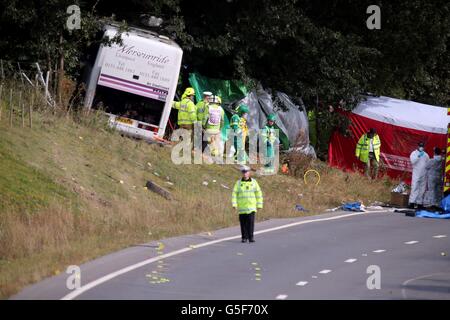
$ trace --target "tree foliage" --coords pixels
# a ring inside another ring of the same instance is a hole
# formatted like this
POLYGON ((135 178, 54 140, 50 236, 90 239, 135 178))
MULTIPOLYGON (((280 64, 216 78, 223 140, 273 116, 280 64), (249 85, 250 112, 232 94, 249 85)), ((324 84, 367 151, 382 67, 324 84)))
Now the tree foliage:
MULTIPOLYGON (((342 100, 347 102, 366 91, 440 105, 448 105, 450 100, 450 4, 443 0, 432 2, 422 0, 380 1, 356 0, 261 0, 257 1, 235 0, 198 1, 176 0, 83 1, 71 0, 10 0, 0 0, 0 33, 0 58, 10 60, 37 60, 50 67, 55 64, 54 60, 63 52, 67 71, 74 76, 79 72, 82 55, 94 40, 106 18, 110 17, 138 26, 144 15, 154 15, 165 19, 160 32, 174 38, 184 49, 184 72, 197 71, 210 77, 228 79, 232 78, 245 80, 249 84, 259 82, 263 85, 302 98, 309 108, 318 104, 325 108, 342 100), (77 4, 81 7, 82 29, 70 33, 65 27, 68 5, 77 4), (382 30, 370 30, 366 27, 367 7, 373 3, 381 7, 382 30)), ((352 108, 355 104, 347 103, 343 107, 352 108)))

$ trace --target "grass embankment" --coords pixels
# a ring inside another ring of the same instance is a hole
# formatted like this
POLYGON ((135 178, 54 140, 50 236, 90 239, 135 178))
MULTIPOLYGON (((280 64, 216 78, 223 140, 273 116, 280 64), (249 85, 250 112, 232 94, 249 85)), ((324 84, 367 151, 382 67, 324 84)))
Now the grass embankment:
MULTIPOLYGON (((166 237, 212 230, 238 224, 237 216, 230 206, 231 188, 240 175, 234 167, 213 165, 173 165, 170 155, 171 149, 125 138, 109 130, 94 116, 75 121, 72 117, 63 117, 46 113, 34 113, 33 128, 22 128, 18 117, 14 122, 14 127, 10 127, 4 105, 0 128, 0 297, 5 298, 15 293, 26 285, 65 270, 66 266, 81 263, 112 251, 132 245, 166 237), (174 200, 170 201, 143 188, 148 178, 172 192, 174 200), (203 181, 210 183, 204 187, 203 181)), ((373 200, 386 201, 390 183, 386 181, 369 182, 359 175, 345 173, 320 165, 321 182, 317 187, 312 184, 305 185, 302 179, 282 175, 258 178, 264 194, 265 207, 257 216, 258 220, 306 215, 293 209, 297 203, 314 213, 339 205, 342 201, 361 200, 367 203, 373 200)))

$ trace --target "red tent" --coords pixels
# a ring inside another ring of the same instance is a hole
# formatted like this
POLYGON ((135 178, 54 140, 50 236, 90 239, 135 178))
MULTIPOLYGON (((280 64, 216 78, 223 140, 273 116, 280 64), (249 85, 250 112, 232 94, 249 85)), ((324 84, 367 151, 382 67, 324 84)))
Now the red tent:
POLYGON ((368 97, 363 101, 351 112, 343 112, 352 121, 349 129, 351 136, 347 138, 335 130, 330 140, 328 153, 330 166, 337 167, 347 171, 362 170, 363 165, 355 156, 355 149, 359 138, 371 128, 375 128, 381 140, 381 163, 386 168, 386 172, 390 177, 403 179, 409 183, 411 178, 411 165, 409 159, 410 153, 417 148, 417 144, 421 141, 425 142, 425 149, 431 158, 433 154, 433 148, 437 146, 445 150, 447 138, 447 126, 450 121, 446 108, 380 96, 381 97, 368 97))

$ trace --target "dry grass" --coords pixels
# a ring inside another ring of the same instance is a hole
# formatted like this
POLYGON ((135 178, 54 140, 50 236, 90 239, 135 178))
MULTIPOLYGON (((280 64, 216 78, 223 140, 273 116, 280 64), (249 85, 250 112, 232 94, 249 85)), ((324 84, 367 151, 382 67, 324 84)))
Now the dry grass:
MULTIPOLYGON (((0 125, 0 190, 5 190, 0 195, 0 297, 7 297, 29 284, 64 270, 67 265, 81 263, 120 248, 165 237, 208 231, 237 224, 236 214, 230 206, 231 188, 240 175, 234 167, 213 165, 174 165, 170 159, 170 149, 122 137, 106 128, 100 115, 68 115, 63 112, 36 112, 33 129, 20 127, 17 123, 11 128, 8 119, 2 118, 0 125), (145 183, 149 179, 170 190, 175 200, 169 201, 145 189, 145 183), (208 186, 203 186, 202 181, 208 181, 208 186)), ((256 215, 259 220, 315 214, 338 205, 343 201, 361 200, 366 204, 373 200, 385 201, 389 195, 390 181, 369 182, 363 177, 330 169, 319 163, 307 163, 297 175, 314 166, 321 174, 320 185, 305 184, 302 178, 279 175, 258 178, 265 197, 265 208, 256 215), (305 213, 294 210, 296 204, 300 204, 311 211, 305 213)))

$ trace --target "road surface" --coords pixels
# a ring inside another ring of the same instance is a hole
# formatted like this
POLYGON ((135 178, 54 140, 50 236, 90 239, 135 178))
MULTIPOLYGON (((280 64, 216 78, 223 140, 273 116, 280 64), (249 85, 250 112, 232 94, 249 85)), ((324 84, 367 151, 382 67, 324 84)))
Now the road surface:
POLYGON ((174 238, 131 247, 82 265, 80 275, 81 285, 79 289, 69 290, 66 285, 69 274, 63 273, 26 288, 12 299, 180 299, 195 300, 212 299, 216 300, 229 299, 235 300, 270 299, 290 300, 303 299, 450 299, 450 221, 446 220, 406 217, 400 213, 384 212, 362 213, 337 212, 317 216, 264 221, 256 225, 256 243, 240 243, 240 230, 236 227, 201 234, 174 238))

